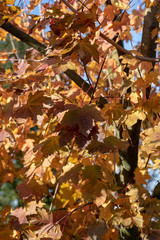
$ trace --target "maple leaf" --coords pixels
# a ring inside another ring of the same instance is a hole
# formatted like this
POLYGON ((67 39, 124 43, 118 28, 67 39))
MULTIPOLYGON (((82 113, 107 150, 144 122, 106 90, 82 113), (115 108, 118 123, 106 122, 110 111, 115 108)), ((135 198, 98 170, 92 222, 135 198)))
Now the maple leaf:
POLYGON ((94 17, 91 13, 87 14, 83 12, 78 12, 78 13, 74 21, 73 22, 71 27, 73 27, 71 28, 77 31, 77 28, 80 32, 85 33, 86 31, 86 27, 89 26, 93 27, 94 29, 95 23, 93 21, 93 17, 94 17))
POLYGON ((92 56, 94 60, 98 63, 99 63, 99 53, 97 49, 98 47, 98 45, 94 44, 92 46, 89 40, 90 39, 84 39, 79 42, 80 49, 78 51, 81 61, 85 64, 84 65, 88 64, 88 63, 91 59, 92 56))
POLYGON ((117 120, 125 114, 124 112, 123 105, 118 103, 117 104, 115 103, 108 103, 110 104, 105 104, 105 105, 102 110, 104 118, 106 119, 107 118, 109 124, 110 124, 114 121, 112 120, 117 120))
POLYGON ((123 31, 127 28, 125 27, 130 24, 130 20, 128 16, 128 14, 126 11, 123 15, 123 16, 121 20, 122 21, 114 21, 112 25, 114 31, 118 31, 116 30, 121 29, 121 31, 123 31))
POLYGON ((66 182, 71 179, 74 184, 77 185, 79 181, 79 173, 82 167, 82 164, 72 165, 74 164, 69 164, 63 168, 63 172, 59 178, 59 182, 61 183, 66 182))
MULTIPOLYGON (((30 224, 33 226, 38 224, 40 226, 37 232, 38 237, 40 238, 44 237, 42 238, 60 239, 62 235, 61 229, 59 224, 56 224, 56 226, 53 220, 53 214, 49 212, 47 212, 47 210, 43 208, 38 208, 38 207, 36 208, 37 214, 35 216, 31 217, 30 224)), ((57 223, 59 221, 55 222, 57 223)), ((33 236, 33 233, 32 234, 33 236)))
POLYGON ((30 215, 34 215, 37 214, 37 210, 35 209, 39 208, 40 208, 40 209, 44 207, 45 203, 44 203, 40 201, 38 203, 35 201, 30 201, 32 202, 28 202, 27 205, 26 212, 26 216, 30 215))
POLYGON ((91 185, 94 185, 97 181, 97 179, 101 179, 102 178, 102 174, 100 166, 97 165, 91 166, 88 165, 84 167, 82 177, 83 180, 88 179, 91 185))
POLYGON ((10 137, 9 133, 7 131, 3 130, 1 130, 0 133, 0 147, 1 145, 5 139, 10 137))
POLYGON ((120 149, 127 149, 129 145, 129 143, 127 142, 125 142, 113 136, 108 136, 110 137, 105 138, 103 142, 100 142, 96 140, 92 140, 90 144, 89 144, 87 148, 89 152, 96 152, 107 153, 111 151, 111 150, 120 149))
POLYGON ((42 146, 41 150, 44 156, 47 157, 52 154, 59 149, 59 137, 57 136, 50 136, 52 137, 48 137, 47 139, 40 143, 40 146, 42 146))
POLYGON ((26 74, 20 78, 16 79, 16 80, 11 82, 10 89, 12 88, 20 91, 22 89, 30 89, 28 88, 32 85, 38 86, 40 82, 43 82, 45 77, 42 73, 34 74, 31 72, 32 73, 26 74))
POLYGON ((17 74, 18 77, 20 77, 25 73, 27 69, 30 65, 26 62, 24 60, 20 60, 18 64, 20 64, 18 66, 18 70, 14 73, 17 74))
POLYGON ((42 0, 31 0, 28 7, 31 12, 41 1, 42 0))
POLYGON ((130 217, 123 219, 122 224, 123 226, 128 227, 131 225, 132 221, 131 217, 130 217))
POLYGON ((134 177, 136 182, 138 185, 145 184, 146 184, 146 181, 152 177, 149 175, 147 170, 146 169, 142 169, 136 168, 135 173, 135 177, 134 177))
POLYGON ((125 122, 127 126, 127 127, 131 127, 135 124, 137 123, 138 119, 144 121, 146 118, 146 113, 145 115, 144 111, 136 110, 138 111, 135 111, 127 116, 125 122))
POLYGON ((52 220, 53 218, 52 213, 46 212, 48 211, 44 208, 37 208, 36 210, 37 216, 32 218, 31 223, 33 224, 37 224, 35 223, 39 222, 39 224, 46 224, 51 223, 52 225, 52 220))
POLYGON ((27 180, 23 182, 16 187, 16 189, 19 193, 20 198, 24 200, 24 201, 28 201, 34 199, 35 196, 37 200, 41 200, 44 195, 48 192, 47 186, 40 182, 36 181, 33 178, 29 183, 27 180))
POLYGON ((156 154, 157 150, 159 153, 160 143, 160 130, 159 126, 155 126, 154 128, 149 128, 144 130, 141 134, 141 135, 143 142, 142 146, 142 150, 147 152, 147 154, 154 153, 156 154))
POLYGON ((105 190, 103 189, 102 188, 100 195, 101 196, 96 197, 96 200, 95 198, 94 202, 98 207, 104 204, 106 200, 107 194, 105 190))
POLYGON ((62 183, 59 189, 59 191, 56 197, 55 202, 56 206, 58 206, 58 208, 67 208, 67 206, 73 207, 73 206, 77 201, 77 200, 81 198, 82 195, 80 191, 72 184, 71 183, 69 180, 68 182, 64 183, 62 183), (69 195, 69 199, 68 197, 69 195))
POLYGON ((74 137, 75 139, 75 143, 79 146, 77 147, 82 148, 86 145, 87 145, 90 140, 90 136, 86 137, 82 134, 80 133, 77 125, 75 126, 74 126, 70 128, 67 126, 68 127, 61 126, 60 129, 58 128, 60 131, 59 136, 59 140, 60 146, 64 146, 65 145, 69 142, 71 142, 74 137))
POLYGON ((62 124, 67 125, 70 127, 72 127, 76 125, 78 125, 79 129, 79 132, 86 137, 88 137, 92 129, 97 121, 103 121, 103 119, 100 115, 100 112, 96 109, 94 105, 85 105, 84 107, 75 109, 76 110, 70 110, 67 112, 65 114, 61 122, 62 124))
POLYGON ((19 224, 24 224, 28 223, 26 216, 26 209, 21 207, 19 208, 18 208, 13 211, 12 210, 11 216, 13 216, 17 218, 18 218, 19 224))
POLYGON ((113 216, 113 212, 112 214, 113 208, 114 207, 112 202, 110 201, 106 202, 108 203, 103 204, 103 206, 100 211, 100 218, 104 219, 106 222, 107 223, 113 216))
POLYGON ((137 215, 132 217, 133 221, 138 228, 143 228, 143 219, 142 215, 138 214, 137 215))
POLYGON ((107 231, 108 230, 105 222, 101 220, 97 220, 99 221, 95 221, 97 222, 93 224, 89 224, 87 233, 88 235, 87 240, 94 239, 95 239, 99 240, 103 238, 103 236, 107 231))
POLYGON ((37 120, 37 116, 39 115, 42 115, 43 113, 42 109, 43 109, 44 104, 49 105, 47 104, 51 105, 53 104, 49 97, 45 96, 43 91, 38 91, 32 94, 31 92, 28 97, 27 104, 26 104, 21 107, 17 109, 13 115, 15 117, 18 119, 22 120, 31 117, 34 122, 38 121, 37 120))

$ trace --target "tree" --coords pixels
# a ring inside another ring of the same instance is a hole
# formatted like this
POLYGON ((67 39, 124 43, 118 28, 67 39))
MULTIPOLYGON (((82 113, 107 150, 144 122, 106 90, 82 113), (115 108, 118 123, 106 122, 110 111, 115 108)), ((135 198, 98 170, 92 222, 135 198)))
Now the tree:
POLYGON ((1 223, 0 239, 136 239, 150 239, 158 235, 160 219, 160 205, 158 185, 152 196, 146 188, 147 181, 151 178, 148 172, 149 167, 155 169, 159 167, 160 160, 159 127, 160 98, 159 89, 159 65, 160 59, 158 55, 159 1, 142 1, 139 6, 139 10, 133 9, 132 13, 127 12, 133 3, 127 0, 104 1, 76 0, 48 2, 42 5, 41 16, 32 15, 32 11, 41 1, 32 0, 25 11, 13 0, 7 0, 0 2, 1 14, 0 21, 1 26, 0 35, 2 40, 10 38, 12 45, 12 50, 1 49, 1 109, 0 156, 1 160, 0 177, 2 186, 9 184, 18 194, 21 204, 14 209, 6 204, 1 212, 1 223), (132 50, 126 50, 123 45, 125 41, 132 41, 133 30, 137 32, 142 31, 142 42, 132 50), (17 50, 19 44, 15 43, 15 39, 21 40, 26 47, 22 50, 17 50), (9 68, 4 64, 9 62, 13 65, 9 68))

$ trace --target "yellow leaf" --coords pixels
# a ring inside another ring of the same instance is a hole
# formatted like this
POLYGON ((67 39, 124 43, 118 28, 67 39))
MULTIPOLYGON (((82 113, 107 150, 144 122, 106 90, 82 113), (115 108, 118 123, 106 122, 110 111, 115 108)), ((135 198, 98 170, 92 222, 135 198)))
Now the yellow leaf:
POLYGON ((47 184, 49 184, 54 185, 56 181, 56 179, 54 175, 53 176, 53 172, 52 172, 50 167, 49 166, 46 170, 44 175, 43 176, 43 181, 47 184))
POLYGON ((125 194, 129 196, 130 196, 130 201, 133 202, 137 201, 139 198, 138 189, 136 188, 132 188, 125 194))
POLYGON ((16 16, 14 19, 14 22, 18 25, 20 25, 21 21, 21 17, 20 16, 16 16))
MULTIPOLYGON (((8 32, 2 29, 0 29, 0 40, 5 40, 6 37, 8 33, 6 33, 8 32)), ((0 21, 1 26, 5 21, 2 20, 2 22, 0 21)))
POLYGON ((123 219, 122 223, 124 225, 122 226, 129 227, 131 225, 132 221, 131 217, 130 217, 123 219))
POLYGON ((127 126, 127 127, 131 127, 135 124, 136 124, 138 119, 144 121, 146 119, 146 115, 143 111, 137 110, 139 111, 136 111, 128 115, 126 121, 125 122, 127 126))
MULTIPOLYGON (((59 193, 57 195, 57 199, 55 200, 59 200, 61 203, 62 208, 66 207, 67 205, 72 206, 73 206, 73 205, 77 200, 78 199, 82 197, 82 193, 79 190, 75 189, 74 185, 73 185, 69 182, 65 182, 67 183, 62 183, 60 187, 59 193)), ((56 203, 56 201, 54 202, 56 203)), ((56 205, 58 204, 54 204, 56 205)))
POLYGON ((6 0, 6 4, 9 5, 13 5, 15 1, 16 0, 6 0))
POLYGON ((136 92, 132 92, 130 95, 130 101, 134 103, 134 104, 138 103, 138 100, 139 96, 136 92))
POLYGON ((74 70, 76 70, 76 67, 74 63, 70 61, 66 61, 68 62, 60 67, 62 69, 60 70, 64 72, 69 69, 74 70))
POLYGON ((137 216, 133 217, 132 218, 135 224, 138 228, 142 228, 143 226, 143 219, 141 215, 139 213, 137 216))
POLYGON ((78 155, 77 151, 72 151, 72 152, 69 157, 68 159, 68 163, 69 162, 74 164, 77 163, 78 159, 78 155))

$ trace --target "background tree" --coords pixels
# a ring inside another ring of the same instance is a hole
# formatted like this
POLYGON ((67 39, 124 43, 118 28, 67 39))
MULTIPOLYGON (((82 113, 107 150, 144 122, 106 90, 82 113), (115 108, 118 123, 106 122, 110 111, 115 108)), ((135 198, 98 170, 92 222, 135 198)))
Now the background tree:
POLYGON ((19 202, 17 207, 5 205, 1 212, 2 217, 0 239, 146 239, 155 237, 158 232, 160 207, 158 184, 152 197, 146 188, 147 182, 150 178, 148 171, 151 166, 154 170, 159 167, 159 101, 159 59, 158 55, 159 1, 142 1, 137 10, 129 11, 135 1, 95 1, 65 0, 42 4, 41 16, 33 15, 32 11, 41 1, 30 1, 28 5, 23 8, 22 1, 6 0, 0 3, 1 13, 0 22, 1 26, 0 35, 5 44, 9 41, 10 48, 1 49, 1 98, 0 113, 1 117, 0 176, 2 193, 10 186, 19 202), (123 47, 124 42, 132 41, 133 30, 138 32, 142 31, 142 42, 130 51, 123 47), (26 44, 23 49, 19 47, 21 43, 26 44))

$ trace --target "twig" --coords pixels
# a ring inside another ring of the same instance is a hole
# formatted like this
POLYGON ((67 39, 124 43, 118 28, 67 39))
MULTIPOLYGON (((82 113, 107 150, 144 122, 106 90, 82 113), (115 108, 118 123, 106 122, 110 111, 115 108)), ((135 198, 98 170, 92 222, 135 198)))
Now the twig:
POLYGON ((49 232, 53 227, 57 225, 63 220, 69 216, 70 216, 76 211, 85 207, 86 206, 93 204, 93 201, 91 201, 89 202, 84 204, 76 208, 68 213, 59 220, 48 229, 49 232))
POLYGON ((17 52, 14 44, 12 35, 10 33, 9 36, 13 50, 15 50, 15 54, 17 59, 19 60, 20 59, 17 52))
POLYGON ((76 14, 77 14, 77 11, 65 0, 61 0, 70 10, 76 14))
POLYGON ((151 156, 151 152, 148 156, 147 162, 146 162, 145 167, 146 169, 151 156))
POLYGON ((50 205, 49 210, 51 212, 53 205, 53 201, 55 198, 57 194, 59 187, 60 183, 58 181, 55 188, 54 195, 52 197, 52 201, 50 205))
MULTIPOLYGON (((13 55, 15 53, 11 51, 12 52, 0 52, 0 55, 13 55)), ((17 51, 17 53, 27 53, 25 52, 30 51, 34 49, 32 48, 28 48, 28 49, 21 51, 17 51)))
POLYGON ((107 54, 106 54, 103 61, 99 72, 95 86, 93 92, 90 102, 91 103, 94 97, 94 95, 96 91, 97 87, 100 77, 101 73, 103 69, 104 64, 107 56, 107 54))
MULTIPOLYGON (((15 62, 19 62, 19 60, 23 60, 27 62, 41 62, 48 59, 46 56, 45 58, 39 59, 35 60, 37 59, 32 60, 34 59, 20 59, 22 58, 16 59, 0 59, 0 61, 9 61, 13 62, 11 61, 15 62)), ((13 53, 12 52, 12 54, 13 54, 13 53)))
POLYGON ((91 87, 92 85, 92 84, 90 80, 91 79, 87 71, 86 66, 87 65, 83 64, 84 70, 88 81, 91 87))

